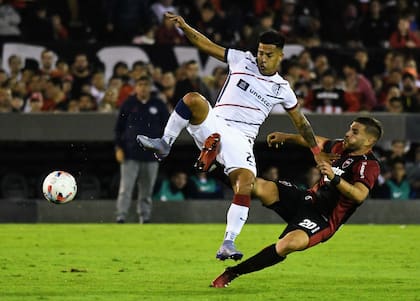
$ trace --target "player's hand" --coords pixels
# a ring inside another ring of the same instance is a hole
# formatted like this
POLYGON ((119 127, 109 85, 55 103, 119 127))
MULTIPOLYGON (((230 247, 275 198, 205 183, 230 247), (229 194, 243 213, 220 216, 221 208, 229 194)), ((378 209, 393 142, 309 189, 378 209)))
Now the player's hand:
POLYGON ((326 175, 330 181, 334 176, 334 172, 333 172, 331 164, 325 161, 324 161, 317 164, 317 167, 320 171, 322 175, 326 175))
POLYGON ((164 15, 164 17, 170 20, 178 27, 182 29, 186 26, 186 23, 183 17, 180 16, 172 13, 170 12, 166 12, 164 15))
POLYGON ((125 157, 123 149, 119 147, 117 147, 115 151, 115 156, 116 160, 118 163, 122 163, 123 162, 125 157))
POLYGON ((286 138, 285 133, 279 132, 274 132, 269 134, 268 134, 266 139, 269 147, 275 146, 277 148, 282 145, 285 141, 286 138))
POLYGON ((319 154, 315 155, 314 154, 314 158, 317 164, 319 164, 322 162, 326 162, 330 164, 334 161, 340 158, 340 156, 339 154, 331 153, 320 152, 319 154))

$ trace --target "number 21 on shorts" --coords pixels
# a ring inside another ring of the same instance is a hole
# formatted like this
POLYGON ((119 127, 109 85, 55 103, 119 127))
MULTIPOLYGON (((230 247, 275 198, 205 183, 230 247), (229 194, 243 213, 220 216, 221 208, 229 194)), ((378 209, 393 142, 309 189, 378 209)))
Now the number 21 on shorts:
POLYGON ((304 219, 303 221, 298 224, 300 226, 305 228, 312 231, 310 232, 313 233, 314 233, 320 229, 320 227, 314 222, 308 219, 304 219))

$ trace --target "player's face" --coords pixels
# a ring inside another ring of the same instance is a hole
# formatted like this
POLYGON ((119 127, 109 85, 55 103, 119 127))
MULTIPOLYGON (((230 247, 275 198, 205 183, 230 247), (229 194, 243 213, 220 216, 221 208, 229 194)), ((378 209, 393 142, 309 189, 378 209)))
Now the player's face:
POLYGON ((371 144, 371 139, 367 133, 365 131, 365 126, 362 124, 355 122, 353 122, 350 127, 350 128, 346 133, 344 139, 344 145, 345 149, 352 151, 356 151, 370 146, 371 144))
POLYGON ((278 48, 274 45, 270 44, 264 44, 260 43, 258 47, 257 58, 257 62, 259 70, 263 75, 273 75, 278 71, 280 63, 283 57, 283 52, 278 48))

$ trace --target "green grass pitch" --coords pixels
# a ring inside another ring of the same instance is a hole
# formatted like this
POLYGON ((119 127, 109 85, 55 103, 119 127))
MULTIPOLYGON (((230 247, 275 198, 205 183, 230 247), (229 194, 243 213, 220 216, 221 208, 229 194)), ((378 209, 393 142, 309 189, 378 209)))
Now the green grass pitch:
MULTIPOLYGON (((223 300, 232 301, 286 300, 359 301, 369 300, 380 301, 420 301, 420 225, 346 225, 329 241, 306 251, 292 254, 282 263, 259 272, 243 276, 235 280, 228 288, 220 289, 208 288, 210 281, 232 262, 219 262, 214 257, 222 237, 225 225, 219 224, 150 224, 144 225, 128 224, 1 224, 0 229, 0 301, 51 300, 115 300, 119 301, 134 300, 172 300, 187 301, 223 300)), ((236 242, 247 258, 275 240, 285 225, 263 225, 247 224, 236 242)))

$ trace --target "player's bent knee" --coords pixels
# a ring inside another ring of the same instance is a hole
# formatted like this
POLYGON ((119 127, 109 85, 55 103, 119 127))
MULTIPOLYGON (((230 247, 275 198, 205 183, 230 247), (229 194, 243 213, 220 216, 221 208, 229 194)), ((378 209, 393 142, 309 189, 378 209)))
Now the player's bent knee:
POLYGON ((266 206, 272 205, 274 202, 279 201, 279 196, 277 186, 274 182, 265 180, 260 178, 257 178, 254 184, 252 192, 252 195, 257 198, 266 206))
POLYGON ((200 93, 196 92, 190 92, 186 94, 185 94, 183 98, 184 103, 189 107, 191 108, 191 107, 199 105, 206 105, 207 107, 207 102, 206 100, 200 93))
POLYGON ((294 230, 278 241, 276 245, 276 250, 279 255, 284 256, 285 256, 290 253, 297 251, 303 250, 308 247, 309 242, 309 238, 307 234, 303 231, 301 230, 294 230))

